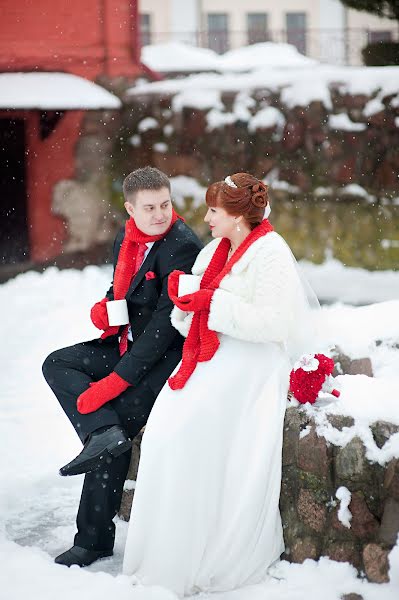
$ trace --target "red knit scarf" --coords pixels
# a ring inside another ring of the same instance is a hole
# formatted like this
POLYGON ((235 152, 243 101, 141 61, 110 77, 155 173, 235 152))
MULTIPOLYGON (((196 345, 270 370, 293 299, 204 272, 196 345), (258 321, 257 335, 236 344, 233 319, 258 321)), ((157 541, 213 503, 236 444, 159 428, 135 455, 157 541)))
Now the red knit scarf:
MULTIPOLYGON (((165 237, 178 219, 183 219, 172 208, 172 219, 169 227, 164 233, 156 235, 150 235, 143 232, 138 228, 133 217, 128 220, 125 225, 125 235, 120 250, 114 275, 113 285, 114 299, 119 300, 124 299, 129 289, 131 282, 139 270, 142 262, 136 259, 143 258, 147 243, 157 241, 165 237)), ((119 326, 115 327, 111 327, 102 334, 102 338, 119 332, 119 326)), ((128 326, 125 326, 120 336, 127 339, 127 334, 128 326)), ((121 348, 121 354, 123 354, 127 347, 127 341, 121 348)))
MULTIPOLYGON (((189 378, 194 371, 198 362, 210 361, 218 349, 220 344, 218 336, 216 332, 208 328, 209 310, 202 310, 194 313, 193 318, 188 335, 183 346, 182 362, 179 369, 174 376, 168 378, 169 385, 173 390, 182 389, 189 378)), ((256 240, 272 231, 273 227, 265 218, 260 225, 255 227, 240 245, 231 257, 227 260, 230 247, 230 240, 224 237, 219 244, 201 280, 200 288, 215 290, 219 287, 221 281, 231 270, 236 263, 256 240)))
POLYGON ((157 241, 165 237, 179 217, 173 208, 172 215, 172 219, 168 230, 161 234, 155 235, 150 235, 143 232, 138 228, 133 217, 130 217, 125 226, 125 236, 123 241, 121 247, 114 276, 113 288, 115 300, 124 299, 132 280, 138 271, 141 265, 136 265, 136 262, 139 245, 157 241))

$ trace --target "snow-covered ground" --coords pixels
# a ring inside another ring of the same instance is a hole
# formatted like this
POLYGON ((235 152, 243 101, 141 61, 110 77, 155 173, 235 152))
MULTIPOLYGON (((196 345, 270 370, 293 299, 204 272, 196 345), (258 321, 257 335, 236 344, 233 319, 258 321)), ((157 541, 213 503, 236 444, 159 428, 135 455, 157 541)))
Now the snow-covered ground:
MULTIPOLYGON (((80 271, 49 268, 43 274, 28 272, 0 286, 0 309, 2 313, 2 388, 0 413, 1 465, 0 507, 0 598, 8 600, 107 600, 112 596, 122 600, 173 600, 174 595, 164 590, 132 587, 128 578, 120 574, 127 524, 118 519, 115 555, 86 569, 69 569, 53 564, 53 557, 71 545, 74 533, 74 520, 83 477, 62 479, 58 475, 58 468, 72 458, 80 449, 79 441, 41 376, 41 364, 46 355, 54 349, 96 336, 96 331, 89 320, 89 310, 92 304, 103 296, 111 276, 110 267, 92 267, 80 271)), ((394 346, 399 341, 399 273, 368 273, 360 269, 346 269, 332 261, 318 267, 304 262, 303 267, 320 296, 334 303, 322 308, 326 342, 336 341, 351 356, 371 356, 376 378, 340 376, 342 394, 339 401, 318 408, 319 427, 325 427, 324 416, 329 410, 355 416, 355 428, 364 438, 371 458, 383 463, 392 456, 399 456, 399 434, 392 437, 388 448, 375 449, 367 433, 369 423, 380 418, 399 423, 398 397, 399 381, 399 349, 394 346), (368 306, 355 307, 336 302, 340 299, 358 303, 379 302, 368 306), (347 282, 351 283, 351 294, 347 296, 347 282), (384 342, 375 345, 376 338, 384 342)), ((390 554, 391 568, 389 584, 375 585, 357 579, 351 566, 322 558, 317 562, 308 560, 302 565, 281 562, 273 571, 274 577, 259 586, 225 595, 213 594, 210 600, 316 600, 339 600, 342 593, 357 592, 366 600, 397 600, 399 588, 399 545, 390 554)), ((342 436, 335 443, 348 443, 342 436)), ((345 495, 340 494, 345 512, 345 495)))

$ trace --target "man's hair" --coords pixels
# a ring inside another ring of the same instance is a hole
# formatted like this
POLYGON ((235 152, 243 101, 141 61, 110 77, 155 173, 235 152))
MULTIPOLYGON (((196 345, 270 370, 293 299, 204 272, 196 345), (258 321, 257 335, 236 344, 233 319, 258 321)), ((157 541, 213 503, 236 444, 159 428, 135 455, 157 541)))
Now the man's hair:
POLYGON ((123 192, 125 199, 133 195, 133 200, 136 192, 143 190, 159 190, 165 187, 171 192, 171 184, 166 174, 154 167, 146 166, 147 167, 140 168, 130 173, 125 179, 123 183, 123 192))

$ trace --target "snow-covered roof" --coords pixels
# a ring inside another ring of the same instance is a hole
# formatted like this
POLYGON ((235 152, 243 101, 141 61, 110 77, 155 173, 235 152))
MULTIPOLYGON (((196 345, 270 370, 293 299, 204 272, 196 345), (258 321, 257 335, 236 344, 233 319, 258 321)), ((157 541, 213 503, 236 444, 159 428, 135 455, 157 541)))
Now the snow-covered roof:
POLYGON ((145 46, 142 50, 142 62, 152 69, 162 72, 196 72, 200 71, 235 72, 244 72, 267 66, 280 67, 288 67, 309 66, 319 64, 314 60, 300 54, 296 47, 290 44, 268 42, 255 44, 235 49, 220 55, 210 49, 197 47, 181 42, 171 42, 167 43, 145 46))
POLYGON ((119 98, 95 83, 73 74, 54 72, 33 72, 29 73, 0 73, 0 108, 25 109, 62 110, 87 109, 118 109, 121 105, 119 98))

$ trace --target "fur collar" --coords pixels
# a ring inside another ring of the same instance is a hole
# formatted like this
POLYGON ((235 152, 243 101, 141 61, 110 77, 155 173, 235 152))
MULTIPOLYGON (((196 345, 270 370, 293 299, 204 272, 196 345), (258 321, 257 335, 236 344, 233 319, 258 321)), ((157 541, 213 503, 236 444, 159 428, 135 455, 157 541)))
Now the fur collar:
MULTIPOLYGON (((236 274, 242 272, 248 265, 262 248, 266 248, 271 242, 272 244, 278 235, 274 230, 266 235, 261 237, 252 244, 238 261, 232 266, 231 273, 236 274)), ((202 275, 209 263, 221 240, 221 238, 216 238, 206 245, 204 249, 199 254, 192 268, 192 273, 195 275, 202 275)))

